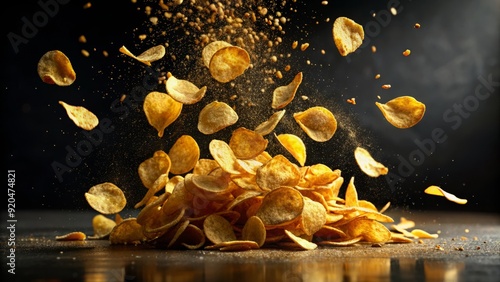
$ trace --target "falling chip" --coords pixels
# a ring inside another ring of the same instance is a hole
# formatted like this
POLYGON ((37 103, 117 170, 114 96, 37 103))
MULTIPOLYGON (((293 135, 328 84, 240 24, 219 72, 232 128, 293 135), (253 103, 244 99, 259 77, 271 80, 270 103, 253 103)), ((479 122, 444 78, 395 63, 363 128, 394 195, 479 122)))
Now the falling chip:
POLYGON ((346 56, 351 53, 356 51, 361 45, 363 41, 364 37, 364 31, 362 26, 358 24, 354 21, 346 17, 340 17, 335 20, 333 27, 333 34, 334 42, 339 52, 342 56, 346 56))
POLYGON ((383 115, 389 123, 398 128, 404 129, 409 128, 415 125, 423 118, 426 109, 426 105, 418 101, 414 98, 410 96, 402 96, 393 99, 384 104, 375 101, 376 106, 379 108, 383 115))
POLYGON ((120 52, 141 62, 149 66, 151 66, 151 62, 153 62, 163 58, 166 52, 165 47, 162 45, 157 45, 145 51, 138 56, 136 56, 124 46, 120 47, 119 50, 120 52))
POLYGON ((61 86, 68 86, 72 84, 76 79, 76 74, 68 57, 62 52, 58 50, 49 51, 42 56, 38 62, 37 71, 42 81, 48 84, 55 84, 61 86))
POLYGON ((437 186, 432 185, 425 189, 424 192, 427 194, 441 196, 443 196, 450 201, 454 202, 458 204, 466 204, 467 202, 467 200, 465 199, 461 199, 452 194, 445 191, 441 188, 437 186))
POLYGON ((361 170, 366 174, 371 177, 377 177, 381 175, 386 175, 389 169, 382 164, 373 159, 371 155, 365 148, 357 147, 354 152, 354 155, 357 163, 361 170))
POLYGON ((92 130, 98 125, 99 121, 96 115, 92 113, 92 112, 81 106, 76 106, 70 105, 62 101, 58 101, 65 109, 70 119, 79 127, 86 130, 92 130))

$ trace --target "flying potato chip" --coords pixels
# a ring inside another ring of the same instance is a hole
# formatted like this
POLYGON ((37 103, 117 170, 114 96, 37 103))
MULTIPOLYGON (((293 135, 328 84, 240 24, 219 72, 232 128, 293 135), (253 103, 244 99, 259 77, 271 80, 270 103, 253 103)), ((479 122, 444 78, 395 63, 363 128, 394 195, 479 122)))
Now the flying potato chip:
POLYGON ((264 224, 260 218, 256 216, 251 216, 253 217, 248 218, 242 230, 242 240, 247 240, 256 242, 259 246, 260 248, 265 243, 266 235, 266 230, 264 224))
POLYGON ((285 110, 281 110, 274 113, 273 113, 269 119, 263 122, 256 127, 254 131, 264 136, 272 132, 275 128, 284 115, 285 114, 285 110))
POLYGON ((250 159, 255 157, 260 154, 266 149, 268 144, 268 140, 264 139, 262 135, 246 128, 241 127, 235 130, 234 130, 229 141, 229 145, 237 158, 240 159, 250 159))
POLYGON ((306 134, 315 141, 320 142, 325 142, 331 139, 336 131, 337 127, 337 122, 333 114, 327 109, 323 107, 319 106, 315 106, 308 109, 302 112, 294 113, 293 116, 295 120, 306 134))
POLYGON ((154 127, 158 132, 158 136, 161 137, 163 136, 165 128, 167 127, 177 119, 181 112, 183 104, 179 102, 174 99, 168 94, 154 91, 146 95, 143 105, 144 112, 150 125, 154 127))
POLYGON ((304 208, 304 201, 303 197, 299 191, 293 188, 284 186, 276 189, 266 194, 263 199, 262 203, 257 211, 256 216, 260 218, 266 227, 276 226, 280 226, 288 224, 299 217, 302 213, 304 208))
POLYGON ((414 98, 410 96, 401 96, 391 100, 384 104, 378 102, 374 102, 380 110, 387 121, 394 126, 398 128, 404 129, 409 128, 417 124, 423 118, 426 108, 425 104, 418 101, 414 98))
POLYGON ((146 188, 151 189, 154 185, 155 181, 162 175, 169 173, 171 168, 171 161, 169 155, 161 150, 159 150, 154 152, 153 156, 144 161, 139 165, 138 169, 138 173, 142 183, 146 188))
POLYGON ((110 233, 109 240, 111 244, 137 244, 142 243, 146 239, 142 231, 142 228, 140 224, 138 224, 136 218, 127 218, 115 226, 110 233))
POLYGON ((213 41, 205 46, 202 51, 202 59, 204 64, 208 69, 210 66, 210 59, 211 61, 213 55, 219 50, 224 47, 232 46, 231 44, 225 41, 213 41))
POLYGON ((236 240, 236 236, 234 232, 233 228, 231 224, 228 220, 221 216, 216 214, 212 214, 205 219, 203 223, 203 229, 207 238, 213 243, 216 244, 224 242, 232 241, 236 240))
POLYGON ((166 52, 165 47, 162 45, 158 45, 148 49, 142 53, 138 56, 136 56, 124 46, 120 47, 119 50, 120 52, 141 62, 149 66, 151 66, 151 62, 153 62, 159 60, 164 57, 164 56, 166 52))
POLYGON ((206 85, 199 89, 196 85, 186 80, 178 79, 171 75, 166 82, 166 90, 169 95, 177 101, 186 104, 194 104, 200 101, 205 95, 207 89, 206 85))
POLYGON ((334 42, 339 52, 342 56, 346 56, 351 53, 356 51, 362 44, 364 37, 364 31, 362 26, 358 24, 354 21, 346 17, 339 17, 334 21, 333 28, 333 34, 334 42))
POLYGON ((169 150, 168 155, 171 161, 172 165, 169 171, 174 174, 183 174, 188 172, 194 168, 199 159, 200 155, 200 150, 198 144, 194 138, 188 135, 183 135, 179 137, 169 150))
POLYGON ((207 105, 200 111, 199 115, 198 126, 198 130, 202 133, 207 135, 212 134, 234 124, 238 121, 238 116, 236 112, 227 104, 223 102, 213 101, 207 105))
POLYGON ((213 78, 222 83, 226 83, 230 81, 243 74, 250 65, 250 57, 248 53, 245 49, 235 46, 228 46, 217 50, 213 55, 210 60, 209 67, 209 71, 213 78))
POLYGON ((76 106, 70 105, 62 101, 58 103, 64 107, 70 119, 79 127, 85 130, 92 130, 98 125, 99 121, 96 115, 87 109, 81 106, 76 106))
MULTIPOLYGON (((94 233, 92 237, 98 239, 103 238, 109 235, 114 227, 116 226, 116 222, 113 220, 103 215, 99 214, 99 215, 94 216, 92 220, 92 224, 94 233)), ((91 238, 89 235, 89 239, 91 238)))
POLYGON ((52 50, 44 54, 40 59, 38 63, 37 70, 38 73, 43 82, 49 84, 55 84, 61 86, 68 86, 72 84, 76 79, 76 74, 68 57, 62 52, 58 50, 52 50))
POLYGON ((256 175, 256 182, 260 188, 267 191, 276 189, 282 186, 288 186, 292 187, 298 184, 300 179, 300 172, 297 166, 289 161, 287 158, 282 155, 276 155, 257 170, 256 175))
POLYGON ((386 175, 389 169, 382 164, 373 159, 371 155, 365 148, 357 147, 354 152, 354 155, 357 163, 361 170, 366 174, 371 177, 377 177, 381 175, 386 175))
POLYGON ((306 159, 306 149, 305 145, 301 139, 297 136, 293 134, 282 134, 278 135, 274 134, 279 141, 282 146, 298 161, 301 166, 304 166, 306 159))
POLYGON ((466 204, 467 202, 467 200, 465 199, 461 199, 452 194, 445 191, 441 188, 437 186, 432 185, 425 189, 424 192, 431 195, 443 196, 450 201, 454 202, 458 204, 466 204))
POLYGON ((90 188, 85 194, 86 199, 90 206, 94 209, 102 214, 114 214, 118 213, 123 210, 126 205, 126 199, 124 194, 122 190, 114 184, 109 182, 103 182, 105 183, 98 184, 90 188))
POLYGON ((84 241, 86 238, 87 237, 85 233, 78 231, 74 232, 71 232, 67 234, 57 236, 54 238, 58 241, 84 241))
POLYGON ((295 96, 296 92, 302 81, 303 76, 302 72, 299 72, 289 84, 284 86, 280 86, 275 89, 273 93, 272 106, 273 109, 282 109, 292 101, 295 96))

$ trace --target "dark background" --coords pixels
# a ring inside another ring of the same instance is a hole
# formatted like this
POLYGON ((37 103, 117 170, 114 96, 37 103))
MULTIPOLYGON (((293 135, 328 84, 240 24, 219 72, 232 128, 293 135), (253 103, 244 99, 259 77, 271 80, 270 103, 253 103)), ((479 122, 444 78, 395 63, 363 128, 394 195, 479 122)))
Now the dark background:
MULTIPOLYGON (((282 54, 292 53, 291 58, 283 61, 304 72, 304 80, 294 101, 289 107, 288 114, 313 105, 326 105, 337 117, 339 128, 333 139, 325 143, 314 143, 304 135, 289 115, 277 129, 277 133, 291 132, 302 136, 308 148, 307 164, 322 163, 341 169, 346 182, 354 175, 359 198, 370 200, 380 207, 390 200, 393 207, 420 210, 436 209, 442 210, 498 212, 498 175, 499 99, 500 2, 496 1, 330 1, 329 5, 289 2, 286 9, 280 9, 292 20, 286 24, 282 54), (374 103, 384 102, 401 95, 409 95, 426 104, 427 110, 423 120, 413 128, 403 130, 395 128, 384 119, 374 103), (331 32, 333 20, 340 16, 346 16, 365 26, 365 45, 346 58, 340 56, 333 43, 331 32), (355 163, 352 152, 357 145, 367 148, 377 160, 387 165, 394 177, 390 183, 385 177, 370 178, 361 173, 355 163), (423 189, 435 184, 469 202, 465 205, 458 205, 443 198, 424 194, 423 189), (443 142, 426 147, 428 151, 416 158, 419 141, 429 144, 434 129, 441 129, 447 138, 443 142), (387 18, 382 24, 372 13, 388 15, 388 5, 394 5, 399 11, 398 15, 387 18), (480 91, 488 98, 476 100, 474 94, 483 79, 494 82, 480 91), (303 52, 289 48, 294 40, 311 43, 309 49, 303 52), (469 110, 462 116, 455 112, 456 106, 465 105, 469 110), (406 58, 400 54, 407 48, 411 49, 412 55, 406 58), (355 97, 357 105, 348 104, 344 100, 355 97), (382 90, 380 85, 390 83, 392 89, 382 90), (417 21, 423 26, 417 30, 412 27, 417 21), (310 96, 308 101, 301 101, 300 95, 310 96), (377 53, 371 53, 371 45, 377 46, 377 53), (378 81, 373 78, 378 72, 383 76, 378 81)), ((148 33, 149 23, 144 11, 146 4, 158 12, 157 1, 147 1, 134 4, 129 1, 92 2, 92 8, 83 9, 84 1, 72 0, 58 4, 58 10, 15 51, 6 34, 22 35, 25 17, 29 20, 42 9, 37 1, 10 1, 2 8, 2 76, 0 88, 3 92, 2 114, 5 168, 16 170, 16 208, 24 209, 88 210, 84 194, 91 186, 106 181, 113 182, 124 190, 132 207, 145 193, 137 174, 137 166, 159 149, 168 150, 175 140, 184 133, 193 135, 200 145, 203 157, 208 157, 208 141, 213 138, 228 140, 236 125, 211 136, 204 136, 196 131, 196 118, 200 108, 214 99, 229 100, 214 89, 196 106, 186 107, 178 120, 159 138, 147 122, 140 103, 129 104, 127 116, 112 106, 122 94, 129 94, 139 87, 163 91, 162 87, 154 85, 154 77, 158 71, 175 71, 181 76, 193 76, 191 65, 183 65, 181 60, 171 61, 169 54, 182 58, 190 50, 182 45, 188 37, 162 21, 154 33, 148 33), (58 180, 51 165, 55 161, 64 164, 68 146, 74 148, 87 137, 68 118, 62 107, 58 104, 58 100, 87 107, 101 119, 109 118, 114 128, 71 172, 63 173, 63 181, 58 180), (43 84, 36 71, 38 60, 45 52, 55 49, 63 51, 70 59, 77 74, 75 83, 67 87, 43 84), (123 44, 138 53, 154 45, 163 43, 167 37, 170 43, 165 58, 150 69, 117 52, 123 44), (143 33, 151 34, 143 43, 136 37, 143 33), (77 42, 82 33, 88 38, 85 44, 77 42), (91 53, 88 58, 81 55, 81 48, 91 53), (103 49, 110 53, 108 58, 102 55, 103 49), (159 35, 159 29, 168 31, 165 35, 159 35), (177 36, 179 45, 172 44, 177 36)), ((253 127, 265 119, 271 112, 241 107, 239 126, 253 127)), ((271 154, 284 153, 272 135, 268 135, 271 154)), ((280 83, 291 80, 295 73, 289 72, 280 83)))

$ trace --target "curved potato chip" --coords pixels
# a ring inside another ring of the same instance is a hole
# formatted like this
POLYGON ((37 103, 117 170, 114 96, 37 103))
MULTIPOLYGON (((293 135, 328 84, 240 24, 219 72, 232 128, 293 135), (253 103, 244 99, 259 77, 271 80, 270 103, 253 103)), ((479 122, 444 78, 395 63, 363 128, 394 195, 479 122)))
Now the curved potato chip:
POLYGON ((94 232, 93 237, 98 238, 104 238, 104 237, 109 235, 116 224, 117 223, 113 220, 104 216, 104 215, 99 214, 99 215, 94 216, 92 220, 93 232, 94 232))
POLYGON ((210 65, 210 59, 211 61, 213 55, 220 49, 224 47, 232 46, 233 45, 224 41, 213 41, 205 46, 202 51, 202 59, 204 64, 208 69, 210 65))
POLYGON ((253 158, 262 153, 266 149, 268 144, 268 140, 264 139, 262 135, 246 128, 241 127, 235 130, 234 130, 229 141, 229 145, 235 155, 239 159, 249 159, 253 158))
POLYGON ((313 185, 326 185, 333 182, 341 176, 341 172, 339 169, 333 170, 329 167, 323 164, 315 164, 310 166, 309 166, 303 178, 309 182, 313 185))
POLYGON ((68 57, 62 52, 58 50, 53 50, 45 53, 40 59, 37 66, 37 70, 38 74, 44 83, 51 84, 55 84, 61 86, 68 86, 72 84, 76 79, 76 74, 68 57))
POLYGON ((280 187, 266 194, 263 199, 262 203, 256 213, 256 216, 260 218, 266 227, 271 226, 276 226, 285 225, 290 223, 301 215, 304 208, 304 199, 300 192, 290 187, 280 187))
POLYGON ((179 239, 179 241, 182 245, 188 249, 192 250, 201 248, 205 243, 205 236, 203 232, 200 228, 195 225, 191 224, 189 224, 184 231, 179 239))
POLYGON ((294 242, 298 245, 297 246, 305 250, 312 250, 317 248, 317 245, 314 243, 295 235, 291 231, 287 230, 285 230, 285 234, 294 242))
POLYGON ((213 78, 222 83, 226 83, 230 81, 243 74, 250 65, 250 57, 248 53, 245 49, 235 46, 227 46, 217 50, 213 55, 210 60, 209 67, 209 71, 213 78))
POLYGON ((203 229, 207 238, 213 243, 216 244, 224 242, 232 241, 236 240, 236 236, 234 232, 233 228, 231 224, 228 220, 221 216, 216 214, 211 214, 204 220, 203 225, 203 229))
POLYGON ((237 161, 237 159, 230 147, 226 142, 220 140, 214 139, 209 144, 209 149, 210 153, 214 159, 225 172, 232 174, 241 174, 242 169, 240 165, 237 161))
POLYGON ((306 149, 305 145, 301 139, 297 136, 293 134, 282 134, 278 135, 274 134, 279 141, 282 146, 298 161, 301 166, 304 166, 306 159, 306 149))
POLYGON ((152 157, 144 161, 139 165, 138 169, 138 173, 141 181, 146 188, 151 189, 154 185, 155 181, 162 175, 169 173, 171 166, 171 161, 168 155, 163 150, 159 150, 154 153, 152 157))
POLYGON ((103 214, 113 214, 118 213, 123 210, 126 205, 126 199, 124 194, 122 190, 114 184, 109 182, 105 182, 92 187, 85 193, 85 197, 90 206, 97 211, 103 214))
POLYGON ((334 21, 332 33, 333 33, 334 42, 339 52, 342 56, 346 56, 351 53, 356 51, 362 44, 364 37, 364 31, 362 26, 358 24, 354 21, 346 17, 339 17, 334 21))
POLYGON ((326 214, 327 212, 325 208, 321 203, 311 200, 310 198, 304 197, 304 207, 301 216, 301 225, 302 229, 306 235, 312 235, 322 228, 326 221, 326 214))
POLYGON ((193 174, 198 174, 207 175, 215 169, 220 167, 218 163, 213 159, 203 159, 203 158, 198 160, 193 170, 193 174))
POLYGON ((288 159, 281 155, 277 155, 270 160, 258 169, 256 173, 256 183, 264 190, 273 190, 278 188, 282 186, 290 186, 292 187, 298 184, 300 179, 300 172, 297 166, 289 161, 288 159))
POLYGON ((374 220, 362 218, 357 218, 347 224, 346 234, 352 238, 357 238, 355 237, 361 236, 365 241, 373 243, 385 243, 391 239, 391 233, 386 226, 381 223, 374 220))
POLYGON ((146 239, 143 234, 141 225, 138 224, 135 218, 127 218, 120 223, 116 225, 110 233, 109 240, 111 244, 136 244, 140 243, 146 239))
POLYGON ((375 102, 376 105, 380 110, 387 121, 394 126, 398 128, 404 129, 409 128, 417 124, 423 117, 425 113, 426 108, 425 104, 418 101, 414 98, 410 96, 401 96, 391 100, 384 104, 377 102, 375 102))
POLYGON ((214 101, 207 105, 200 111, 199 115, 198 126, 198 130, 202 133, 207 135, 212 134, 234 124, 238 121, 238 116, 236 112, 227 104, 223 102, 214 101))
POLYGON ((207 89, 206 85, 199 89, 196 85, 186 80, 178 79, 171 75, 166 82, 166 90, 169 95, 177 101, 186 104, 193 104, 199 102, 205 95, 207 89))
POLYGON ((337 122, 333 114, 327 109, 323 107, 319 106, 315 106, 310 108, 305 111, 296 113, 295 112, 293 116, 295 120, 303 130, 309 137, 315 141, 320 142, 324 142, 330 140, 333 136, 336 131, 337 127, 337 122))
POLYGON ((423 230, 419 229, 413 229, 410 233, 416 237, 422 239, 435 239, 439 237, 439 235, 437 234, 431 234, 423 230))
POLYGON ((266 235, 266 230, 264 224, 260 218, 256 216, 251 216, 247 221, 244 226, 242 230, 242 240, 255 241, 259 246, 260 248, 265 243, 266 235))
POLYGON ((441 188, 437 186, 432 185, 425 189, 424 192, 431 195, 443 196, 450 201, 454 202, 458 204, 466 204, 467 202, 467 200, 465 199, 461 199, 452 194, 445 191, 441 188))
POLYGON ((280 86, 276 88, 273 92, 272 107, 274 109, 282 109, 292 101, 295 96, 296 92, 302 81, 303 77, 302 72, 299 72, 289 84, 284 86, 280 86))
POLYGON ((149 123, 152 126, 158 131, 158 136, 161 137, 163 136, 165 128, 167 127, 177 119, 181 112, 183 104, 173 99, 169 94, 154 91, 146 95, 143 105, 143 108, 149 123))
POLYGON ((142 53, 138 56, 136 56, 131 52, 124 46, 120 47, 119 50, 120 52, 141 62, 149 66, 151 66, 151 62, 153 62, 163 58, 166 52, 165 47, 162 45, 158 45, 148 49, 142 53))
POLYGON ((171 173, 176 174, 183 174, 188 172, 194 168, 199 159, 200 155, 200 150, 198 144, 194 138, 188 135, 183 135, 179 137, 169 150, 168 155, 170 158, 172 164, 170 170, 171 173))
POLYGON ((99 121, 96 115, 87 109, 81 106, 76 106, 70 105, 62 101, 58 103, 64 107, 70 119, 79 127, 86 130, 92 130, 98 125, 99 121))
POLYGON ((345 196, 345 206, 348 207, 359 207, 358 196, 355 185, 354 184, 354 177, 351 177, 350 181, 346 189, 345 196))
POLYGON ((365 148, 357 147, 354 152, 355 159, 358 165, 362 171, 366 174, 371 177, 377 177, 381 175, 386 175, 389 169, 382 164, 373 159, 371 155, 365 148))
POLYGON ((54 238, 58 241, 84 241, 86 238, 87 237, 85 233, 78 231, 74 232, 71 232, 67 234, 57 236, 54 238))
POLYGON ((155 195, 163 189, 167 190, 166 189, 166 186, 169 181, 168 173, 166 173, 159 176, 148 190, 148 192, 144 195, 143 199, 134 206, 134 208, 138 208, 146 204, 151 201, 155 195))
POLYGON ((275 128, 284 115, 285 114, 285 110, 281 110, 274 113, 273 113, 269 119, 263 122, 256 127, 254 131, 264 136, 272 132, 275 128))

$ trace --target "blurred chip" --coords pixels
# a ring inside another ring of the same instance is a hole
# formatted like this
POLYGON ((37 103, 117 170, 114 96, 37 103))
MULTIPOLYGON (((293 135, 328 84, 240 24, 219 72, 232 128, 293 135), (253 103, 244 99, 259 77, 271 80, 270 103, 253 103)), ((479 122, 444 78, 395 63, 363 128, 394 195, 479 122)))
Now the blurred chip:
POLYGON ((86 199, 90 206, 94 209, 102 214, 114 214, 118 213, 123 210, 126 204, 126 199, 124 194, 122 190, 114 184, 109 182, 105 182, 91 187, 85 194, 86 199))
POLYGON ((423 118, 426 108, 425 104, 418 101, 414 98, 409 96, 402 96, 393 99, 384 104, 375 101, 375 103, 389 123, 398 128, 404 129, 409 128, 415 125, 423 118))
POLYGON ((281 110, 272 114, 270 118, 260 124, 255 128, 255 132, 256 132, 264 136, 272 132, 275 128, 284 115, 285 114, 285 110, 281 110))
POLYGON ((302 72, 299 72, 289 84, 284 86, 280 86, 275 89, 273 93, 272 106, 273 109, 282 109, 292 101, 295 96, 296 92, 302 81, 303 76, 302 72))
POLYGON ((93 217, 92 221, 93 233, 94 231, 93 237, 89 236, 89 239, 99 239, 107 237, 111 232, 111 231, 117 223, 113 220, 103 215, 100 214, 93 217))
POLYGON ((299 217, 302 213, 304 206, 304 199, 300 192, 295 189, 288 187, 280 187, 270 192, 265 195, 261 205, 257 211, 256 216, 260 218, 266 227, 279 226, 285 225, 290 223, 299 217))
POLYGON ((467 202, 467 200, 465 199, 461 199, 452 194, 445 191, 441 188, 437 186, 432 185, 425 189, 424 192, 431 195, 443 196, 448 200, 454 202, 458 204, 466 204, 467 202))
POLYGON ((161 137, 163 136, 165 128, 167 127, 177 119, 181 112, 183 104, 173 99, 169 94, 153 91, 146 95, 143 105, 143 109, 150 125, 154 127, 158 132, 158 136, 161 137))
POLYGON ((194 168, 199 159, 200 155, 200 150, 198 144, 194 138, 188 135, 183 135, 178 138, 169 150, 168 155, 170 159, 172 164, 170 170, 171 173, 176 174, 183 174, 188 172, 194 168))
POLYGON ((212 134, 221 130, 231 125, 235 124, 238 120, 238 116, 236 112, 226 103, 217 101, 214 101, 204 107, 200 112, 198 122, 198 130, 202 133, 207 135, 212 134))
POLYGON ((232 46, 231 44, 224 41, 213 41, 205 46, 202 51, 202 59, 204 64, 208 69, 210 66, 210 61, 215 53, 216 52, 222 48, 230 46, 232 46))
POLYGON ((419 229, 413 229, 411 232, 411 234, 420 239, 434 239, 439 237, 439 235, 437 234, 431 234, 423 230, 419 229))
POLYGON ((40 59, 38 63, 37 70, 38 74, 44 83, 51 84, 55 84, 61 86, 68 86, 72 84, 76 79, 76 74, 68 57, 62 52, 58 50, 52 50, 44 54, 40 59))
POLYGON ((210 60, 209 67, 209 71, 213 78, 220 82, 225 83, 231 81, 237 77, 243 74, 250 65, 250 57, 246 50, 242 48, 235 46, 228 46, 217 50, 213 55, 210 60))
POLYGON ((86 238, 87 237, 85 233, 78 231, 74 232, 71 232, 63 235, 59 235, 54 238, 58 241, 84 241, 86 238))
POLYGON ((337 127, 337 122, 333 114, 327 109, 323 107, 319 106, 315 106, 308 109, 302 112, 294 113, 293 117, 298 124, 309 137, 315 141, 320 142, 324 142, 330 140, 333 136, 336 131, 337 127))
POLYGON ((382 164, 373 159, 370 153, 365 149, 361 147, 357 147, 354 152, 354 155, 357 163, 361 170, 366 174, 371 177, 377 177, 381 175, 386 175, 389 169, 382 164))
POLYGON ((164 57, 164 56, 166 52, 165 47, 162 45, 158 45, 148 49, 142 53, 138 56, 136 56, 131 52, 124 46, 120 47, 119 50, 120 52, 141 62, 149 66, 151 66, 151 62, 153 62, 159 60, 164 57))
POLYGON ((166 82, 166 90, 169 95, 177 101, 186 104, 193 104, 199 102, 204 96, 206 92, 207 88, 206 86, 202 87, 201 89, 192 83, 186 80, 178 79, 171 75, 166 82))
POLYGON ((110 233, 109 240, 111 244, 137 244, 141 243, 145 240, 145 236, 143 234, 141 225, 138 224, 136 218, 127 218, 115 226, 110 233))
POLYGON ((79 127, 86 130, 92 130, 98 125, 99 121, 96 115, 87 109, 81 106, 73 106, 59 100, 59 104, 63 106, 67 113, 70 119, 79 127))
POLYGON ((346 17, 339 17, 334 21, 333 30, 333 34, 334 42, 339 52, 342 56, 346 56, 351 53, 356 51, 362 44, 364 37, 364 32, 363 27, 352 20, 346 17))
POLYGON ((254 131, 241 127, 233 131, 229 143, 230 147, 238 159, 250 159, 255 157, 263 152, 267 148, 268 140, 264 139, 262 135, 254 131))

